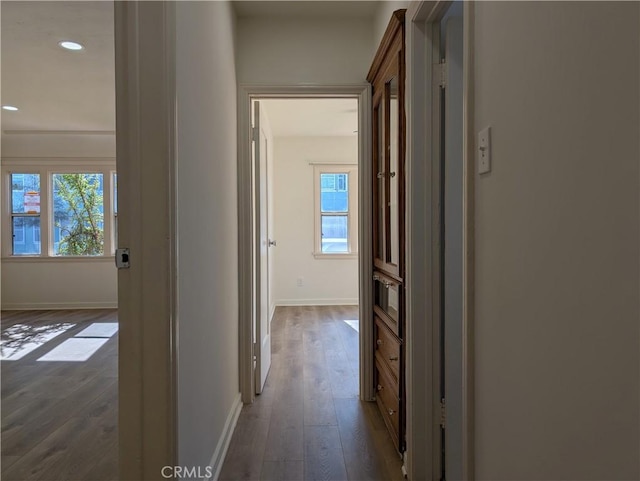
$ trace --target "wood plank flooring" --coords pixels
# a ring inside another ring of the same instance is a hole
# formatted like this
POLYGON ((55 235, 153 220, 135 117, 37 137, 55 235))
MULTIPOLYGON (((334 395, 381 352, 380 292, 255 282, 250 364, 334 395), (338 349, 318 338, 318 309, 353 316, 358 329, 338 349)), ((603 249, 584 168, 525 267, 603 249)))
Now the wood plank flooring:
POLYGON ((306 307, 278 307, 272 324, 272 365, 264 390, 254 403, 243 407, 220 476, 221 481, 395 481, 402 480, 401 463, 375 403, 361 402, 358 398, 358 333, 344 321, 358 319, 357 306, 306 307))
POLYGON ((5 311, 1 312, 3 345, 18 348, 39 338, 53 326, 67 324, 74 325, 18 360, 2 360, 1 365, 2 436, 1 449, 1 480, 6 481, 38 480, 47 481, 109 481, 118 479, 117 430, 117 373, 118 367, 117 334, 113 335, 86 361, 38 361, 41 357, 75 336, 93 323, 117 323, 117 310, 75 310, 71 311, 5 311))

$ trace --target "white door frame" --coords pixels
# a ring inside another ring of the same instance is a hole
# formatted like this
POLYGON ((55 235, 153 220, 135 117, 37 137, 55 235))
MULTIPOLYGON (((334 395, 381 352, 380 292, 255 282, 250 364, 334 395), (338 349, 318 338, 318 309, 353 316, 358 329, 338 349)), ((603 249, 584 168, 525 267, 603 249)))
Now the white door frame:
MULTIPOLYGON (((441 462, 439 425, 441 412, 439 396, 440 278, 439 200, 440 194, 439 100, 434 96, 436 67, 439 62, 439 42, 434 40, 439 33, 439 23, 452 1, 413 1, 406 12, 407 44, 407 93, 406 98, 407 126, 407 295, 407 441, 406 464, 409 479, 420 480, 439 479, 441 462)), ((463 479, 473 480, 473 359, 472 342, 473 298, 473 259, 474 163, 472 49, 473 2, 464 2, 463 119, 463 317, 462 335, 463 351, 462 467, 463 479)))
POLYGON ((254 245, 255 235, 252 221, 255 193, 252 188, 251 175, 251 100, 255 98, 355 98, 359 99, 358 118, 359 142, 358 176, 359 182, 359 282, 360 339, 360 397, 364 400, 373 400, 373 322, 371 309, 373 296, 371 255, 372 251, 372 216, 371 185, 369 181, 371 174, 371 89, 369 84, 333 85, 310 86, 288 85, 240 85, 238 89, 238 157, 239 275, 239 345, 240 389, 243 403, 252 403, 255 395, 253 365, 252 314, 255 310, 255 298, 252 291, 253 275, 252 268, 255 251, 254 245))
POLYGON ((118 271, 119 361, 118 377, 119 393, 119 479, 125 481, 160 479, 162 466, 174 466, 177 460, 176 365, 176 327, 177 285, 176 225, 175 78, 175 4, 171 2, 115 2, 116 110, 117 159, 119 207, 118 248, 130 248, 130 268, 118 271))

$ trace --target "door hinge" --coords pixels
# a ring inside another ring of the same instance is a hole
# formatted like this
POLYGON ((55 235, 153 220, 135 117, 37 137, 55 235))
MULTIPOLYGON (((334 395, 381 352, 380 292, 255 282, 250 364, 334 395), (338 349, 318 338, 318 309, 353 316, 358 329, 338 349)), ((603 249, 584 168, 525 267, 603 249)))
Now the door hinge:
POLYGON ((259 138, 258 128, 254 127, 252 127, 251 137, 252 141, 253 141, 257 142, 259 138))
POLYGON ((439 63, 434 65, 434 82, 440 87, 445 88, 447 82, 446 73, 447 75, 446 63, 444 59, 439 63))
POLYGON ((115 256, 115 261, 117 269, 128 269, 130 266, 130 259, 129 248, 120 248, 116 249, 115 256))
POLYGON ((446 419, 446 402, 444 398, 442 398, 440 402, 440 424, 441 428, 445 429, 446 419))

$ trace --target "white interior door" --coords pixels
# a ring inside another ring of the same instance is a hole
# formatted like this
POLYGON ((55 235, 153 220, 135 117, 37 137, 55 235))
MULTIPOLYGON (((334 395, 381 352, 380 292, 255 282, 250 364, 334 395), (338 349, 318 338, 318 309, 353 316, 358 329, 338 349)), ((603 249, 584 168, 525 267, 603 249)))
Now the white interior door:
POLYGON ((261 394, 268 374, 271 362, 271 342, 269 320, 269 250, 268 227, 268 171, 267 167, 268 159, 268 140, 262 128, 260 102, 254 101, 254 115, 253 122, 254 168, 256 192, 254 210, 255 234, 256 258, 255 267, 256 290, 255 303, 256 308, 254 333, 255 389, 256 394, 261 394))

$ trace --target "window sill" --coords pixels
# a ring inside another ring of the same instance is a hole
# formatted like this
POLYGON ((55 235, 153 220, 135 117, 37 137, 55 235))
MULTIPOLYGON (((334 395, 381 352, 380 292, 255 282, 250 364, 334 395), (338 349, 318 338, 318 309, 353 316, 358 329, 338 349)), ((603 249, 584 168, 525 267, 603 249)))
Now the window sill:
POLYGON ((80 262, 107 262, 115 264, 115 258, 113 255, 105 256, 26 256, 10 256, 2 257, 1 262, 4 263, 57 263, 80 262))
POLYGON ((314 252, 313 255, 315 259, 358 259, 358 253, 328 253, 314 252))

